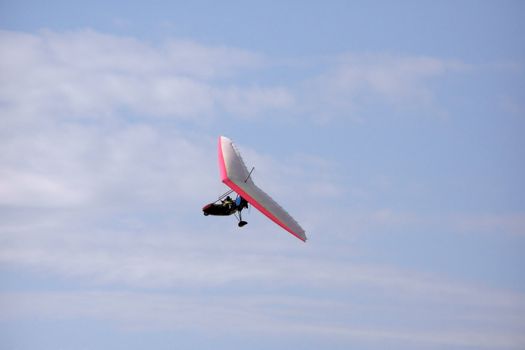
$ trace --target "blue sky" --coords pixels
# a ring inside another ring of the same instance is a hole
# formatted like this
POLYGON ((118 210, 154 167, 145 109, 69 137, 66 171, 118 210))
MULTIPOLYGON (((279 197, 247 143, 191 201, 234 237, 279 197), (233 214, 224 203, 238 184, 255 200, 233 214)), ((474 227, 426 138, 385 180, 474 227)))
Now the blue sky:
POLYGON ((3 1, 0 5, 0 346, 6 349, 174 349, 290 349, 522 349, 525 345, 524 201, 525 57, 523 2, 517 1, 236 2, 195 1, 187 4, 166 1, 134 2, 3 1), (310 240, 304 244, 252 209, 241 231, 232 218, 203 217, 201 207, 226 190, 219 180, 215 147, 220 134, 234 139, 249 166, 255 166, 254 181, 284 206, 304 227, 310 240))

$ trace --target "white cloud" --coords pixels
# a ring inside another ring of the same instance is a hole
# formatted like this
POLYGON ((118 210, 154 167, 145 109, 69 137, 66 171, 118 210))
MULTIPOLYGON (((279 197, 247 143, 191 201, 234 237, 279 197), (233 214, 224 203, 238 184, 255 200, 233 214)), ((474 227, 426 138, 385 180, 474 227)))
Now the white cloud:
POLYGON ((465 63, 429 57, 397 56, 379 54, 359 55, 346 54, 326 62, 318 63, 320 74, 307 73, 296 83, 262 84, 258 81, 246 82, 243 78, 256 71, 264 76, 264 70, 272 67, 272 62, 263 55, 235 48, 201 45, 194 42, 173 39, 156 46, 133 38, 102 34, 89 30, 62 33, 45 31, 35 34, 1 31, 0 46, 4 53, 0 59, 0 88, 1 110, 5 118, 35 122, 44 118, 85 117, 99 119, 117 115, 123 111, 147 117, 165 117, 189 120, 209 119, 224 111, 238 118, 249 118, 273 115, 274 110, 297 116, 311 115, 315 121, 343 115, 359 120, 362 108, 377 104, 386 103, 397 108, 410 109, 432 105, 435 95, 430 83, 432 79, 450 72, 462 71, 469 68, 465 63))
POLYGON ((172 202, 179 207, 179 198, 189 200, 196 189, 214 188, 212 181, 216 178, 208 174, 216 172, 214 154, 207 151, 214 148, 213 142, 204 137, 198 145, 171 128, 164 130, 145 124, 117 126, 55 126, 39 130, 29 129, 1 140, 0 191, 0 203, 9 206, 81 206, 91 208, 102 205, 148 205, 172 202))
POLYGON ((78 117, 103 118, 117 114, 121 110, 149 117, 173 117, 185 119, 208 118, 215 115, 216 107, 254 117, 267 109, 280 108, 289 104, 291 97, 284 87, 268 87, 248 88, 245 92, 242 86, 222 87, 221 79, 230 78, 246 70, 259 69, 264 66, 264 60, 260 55, 234 48, 220 47, 207 47, 192 42, 172 40, 160 46, 153 46, 135 39, 102 34, 89 30, 61 33, 43 31, 37 34, 25 34, 4 31, 0 33, 0 46, 5 53, 0 60, 0 95, 3 118, 22 119, 34 122, 45 118, 78 117))
POLYGON ((34 173, 11 169, 1 169, 0 172, 0 204, 14 206, 69 206, 78 204, 87 201, 87 194, 70 184, 65 183, 59 178, 53 178, 53 176, 39 175, 34 173))

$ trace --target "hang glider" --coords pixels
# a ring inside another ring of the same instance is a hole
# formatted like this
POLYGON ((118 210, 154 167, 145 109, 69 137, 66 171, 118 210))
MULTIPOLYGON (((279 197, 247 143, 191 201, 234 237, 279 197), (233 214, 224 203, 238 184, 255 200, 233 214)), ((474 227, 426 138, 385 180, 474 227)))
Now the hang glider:
POLYGON ((221 181, 227 185, 231 190, 220 196, 216 202, 206 205, 203 209, 204 215, 238 215, 239 224, 240 228, 248 223, 242 220, 241 211, 250 204, 278 225, 301 240, 306 241, 306 237, 304 229, 276 202, 253 182, 251 175, 252 171, 249 171, 240 155, 239 151, 230 139, 223 136, 219 136, 218 151, 219 166, 221 181), (233 192, 237 194, 235 201, 228 196, 233 192))

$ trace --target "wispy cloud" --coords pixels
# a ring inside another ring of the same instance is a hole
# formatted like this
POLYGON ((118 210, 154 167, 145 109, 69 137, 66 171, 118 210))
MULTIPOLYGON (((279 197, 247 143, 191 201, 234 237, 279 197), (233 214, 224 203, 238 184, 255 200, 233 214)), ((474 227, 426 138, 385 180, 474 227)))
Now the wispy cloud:
POLYGON ((452 219, 457 229, 462 232, 473 233, 489 233, 507 235, 505 234, 518 235, 525 235, 525 213, 501 214, 496 214, 488 213, 486 214, 456 216, 452 219))
MULTIPOLYGON (((250 335, 283 336, 293 339, 298 337, 344 344, 351 340, 380 344, 398 342, 409 348, 417 348, 433 346, 518 349, 523 346, 525 339, 519 332, 514 332, 507 328, 509 324, 491 310, 485 310, 482 318, 485 322, 492 320, 490 331, 478 325, 481 319, 472 320, 470 329, 458 328, 458 320, 466 313, 450 310, 443 312, 438 305, 428 308, 406 310, 402 303, 386 308, 369 303, 281 295, 253 294, 248 298, 241 295, 226 296, 202 294, 182 295, 163 293, 88 291, 84 292, 48 292, 38 293, 0 294, 3 312, 0 320, 20 320, 37 317, 52 320, 68 320, 80 318, 99 322, 104 321, 122 330, 133 331, 169 331, 209 329, 211 334, 223 334, 235 331, 250 335), (373 316, 378 312, 382 312, 382 319, 401 317, 412 320, 408 325, 392 327, 388 321, 381 324, 371 325, 361 319, 373 316), (426 318, 436 323, 431 327, 422 325, 418 322, 422 317, 419 312, 432 312, 433 316, 427 314, 426 318)), ((511 311, 515 318, 513 322, 521 320, 518 310, 511 311)))
POLYGON ((345 54, 334 59, 320 75, 304 83, 307 98, 306 103, 310 104, 309 109, 316 113, 319 120, 331 119, 335 116, 349 118, 361 122, 364 109, 379 104, 385 104, 396 109, 407 110, 413 110, 431 106, 435 108, 435 99, 436 95, 432 87, 432 79, 441 77, 450 72, 462 72, 469 69, 469 65, 462 62, 422 56, 399 56, 383 54, 345 54))
POLYGON ((123 111, 149 117, 164 117, 191 120, 209 119, 217 115, 217 111, 223 111, 240 118, 253 118, 276 111, 310 115, 312 121, 343 116, 360 119, 361 109, 377 103, 386 103, 398 108, 406 109, 432 104, 435 96, 430 81, 449 72, 465 71, 469 66, 465 63, 430 57, 397 56, 380 54, 357 55, 347 54, 316 63, 316 72, 292 84, 251 82, 242 84, 242 77, 256 71, 264 75, 264 70, 279 64, 279 58, 270 59, 261 54, 230 47, 206 46, 193 42, 173 39, 156 46, 133 38, 103 34, 89 30, 62 33, 46 31, 33 34, 3 31, 0 35, 0 45, 4 54, 0 59, 2 112, 8 119, 37 121, 46 118, 75 117, 105 118, 119 114, 123 111))
POLYGON ((98 119, 114 115, 122 110, 152 117, 171 117, 187 119, 212 117, 217 107, 250 115, 256 115, 268 108, 280 107, 291 99, 283 87, 249 87, 244 91, 240 91, 240 86, 232 86, 224 90, 221 79, 230 78, 241 72, 262 67, 265 59, 257 54, 233 48, 204 46, 188 41, 170 41, 160 46, 155 46, 130 38, 102 34, 89 30, 64 33, 44 31, 37 34, 25 34, 3 31, 0 36, 0 46, 5 53, 0 60, 2 112, 8 119, 32 118, 88 117, 98 119))
POLYGON ((0 187, 0 202, 5 206, 59 206, 66 207, 77 206, 91 207, 110 204, 133 205, 140 203, 159 204, 169 198, 173 200, 178 197, 189 199, 196 188, 212 187, 212 177, 206 175, 216 172, 214 155, 206 150, 205 144, 212 150, 214 144, 204 139, 197 145, 173 129, 162 129, 143 124, 117 126, 73 126, 57 125, 43 129, 23 128, 14 135, 7 136, 0 141, 2 145, 0 175, 2 179, 0 187))

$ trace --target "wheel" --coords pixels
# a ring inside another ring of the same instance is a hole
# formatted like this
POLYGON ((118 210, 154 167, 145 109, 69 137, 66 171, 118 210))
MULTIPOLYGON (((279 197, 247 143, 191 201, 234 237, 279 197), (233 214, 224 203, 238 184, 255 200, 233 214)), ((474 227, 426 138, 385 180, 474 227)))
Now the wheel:
POLYGON ((208 216, 210 214, 206 212, 202 213, 205 215, 203 216, 208 216))
POLYGON ((238 224, 239 227, 242 227, 246 225, 248 223, 245 221, 240 221, 238 224))

